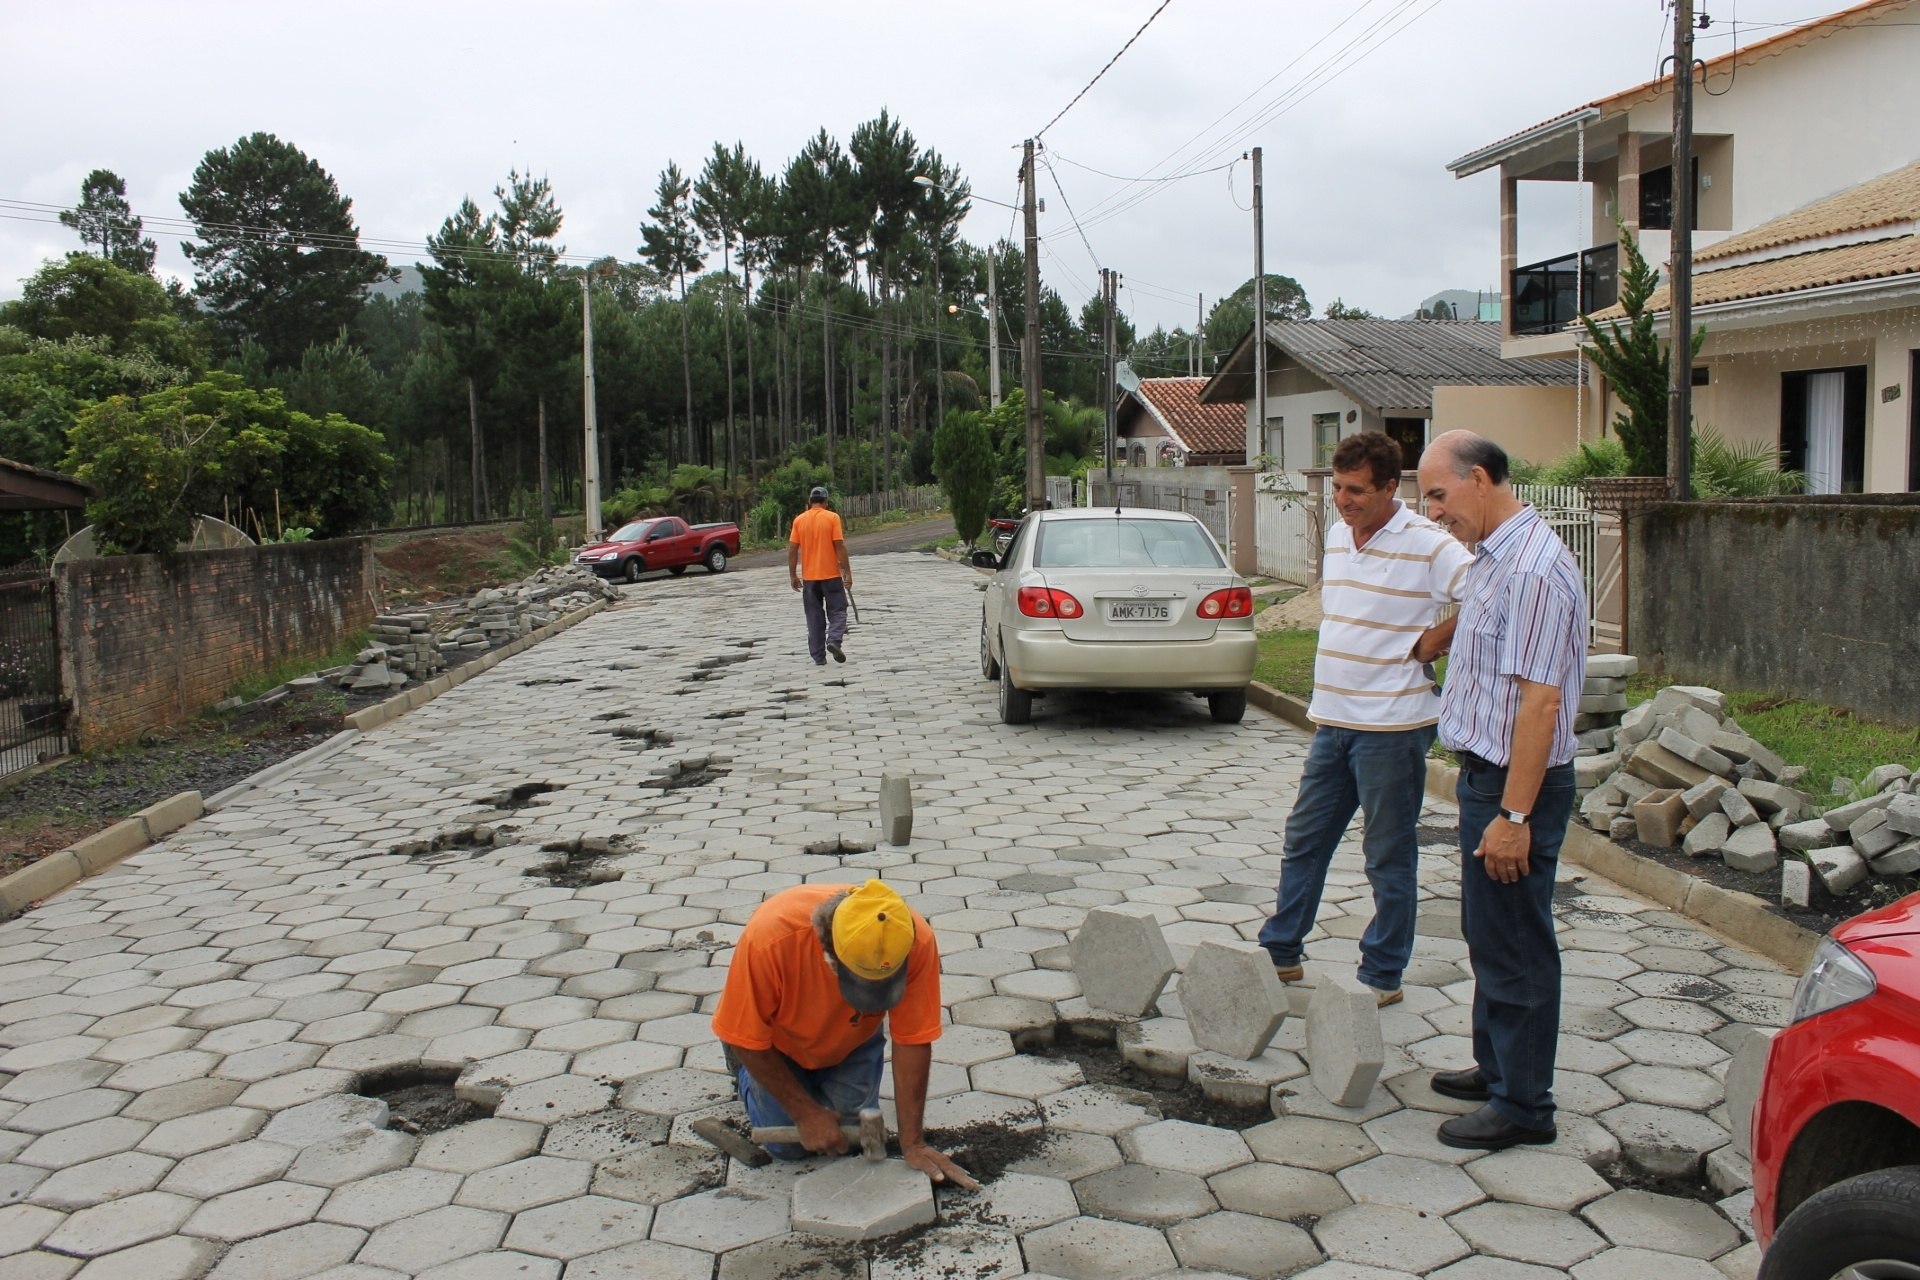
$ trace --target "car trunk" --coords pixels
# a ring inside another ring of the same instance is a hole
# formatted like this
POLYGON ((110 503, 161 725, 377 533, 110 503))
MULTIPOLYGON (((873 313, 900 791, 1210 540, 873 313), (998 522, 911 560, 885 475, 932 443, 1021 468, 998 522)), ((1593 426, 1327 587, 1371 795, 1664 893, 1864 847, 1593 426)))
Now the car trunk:
POLYGON ((1046 585, 1074 596, 1085 612, 1076 618, 1060 618, 1062 630, 1070 640, 1121 643, 1133 640, 1149 642, 1204 641, 1213 637, 1219 620, 1200 617, 1197 607, 1208 594, 1231 584, 1227 577, 1210 578, 1197 574, 1193 579, 1173 579, 1162 571, 1146 577, 1131 569, 1050 568, 1042 571, 1046 585))

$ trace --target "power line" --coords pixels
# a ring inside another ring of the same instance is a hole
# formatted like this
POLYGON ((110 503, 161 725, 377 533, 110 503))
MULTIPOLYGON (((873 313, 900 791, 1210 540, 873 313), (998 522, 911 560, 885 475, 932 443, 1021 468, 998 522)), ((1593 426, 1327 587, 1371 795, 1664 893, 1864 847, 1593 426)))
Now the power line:
POLYGON ((1140 27, 1101 69, 1047 125, 1033 135, 1035 143, 1081 100, 1170 4, 1173 0, 1162 0, 1159 5, 1140 27))
POLYGON ((1097 273, 1102 267, 1098 255, 1094 252, 1082 226, 1073 212, 1071 205, 1055 170, 1050 162, 1043 160, 1072 226, 1077 233, 1097 273))
POLYGON ((1050 149, 1049 154, 1061 162, 1097 175, 1125 183, 1169 183, 1220 171, 1230 167, 1238 161, 1161 177, 1127 177, 1110 173, 1073 160, 1057 150, 1050 149))

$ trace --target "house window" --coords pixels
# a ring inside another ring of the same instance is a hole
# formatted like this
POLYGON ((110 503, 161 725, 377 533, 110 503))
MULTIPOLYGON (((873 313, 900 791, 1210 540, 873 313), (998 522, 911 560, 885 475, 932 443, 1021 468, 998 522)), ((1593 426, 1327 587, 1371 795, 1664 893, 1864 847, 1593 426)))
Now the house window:
MULTIPOLYGON (((1644 230, 1671 230, 1674 193, 1671 165, 1642 173, 1640 181, 1640 228, 1644 230)), ((1698 157, 1693 160, 1694 194, 1691 222, 1697 231, 1699 224, 1698 157)))
POLYGON ((1866 377, 1864 365, 1838 369, 1788 372, 1782 375, 1782 414, 1780 444, 1783 468, 1805 472, 1807 493, 1862 493, 1864 486, 1866 377))
POLYGON ((1262 442, 1262 452, 1272 460, 1271 466, 1278 467, 1284 454, 1283 432, 1284 428, 1284 416, 1270 416, 1267 421, 1262 442))
POLYGON ((1315 456, 1315 466, 1321 468, 1330 467, 1334 453, 1340 438, 1341 416, 1338 412, 1313 414, 1315 456))

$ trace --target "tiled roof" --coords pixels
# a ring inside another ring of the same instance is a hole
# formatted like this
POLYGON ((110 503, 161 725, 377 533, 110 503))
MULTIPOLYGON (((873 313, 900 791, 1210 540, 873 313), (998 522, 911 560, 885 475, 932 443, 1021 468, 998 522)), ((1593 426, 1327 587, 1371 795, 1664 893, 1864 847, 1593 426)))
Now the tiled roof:
POLYGON ((1243 408, 1237 404, 1202 404, 1197 397, 1209 380, 1205 377, 1141 378, 1137 389, 1128 394, 1138 397, 1147 408, 1192 455, 1235 455, 1244 460, 1246 421, 1243 408))
POLYGON ((1760 250, 1837 235, 1867 231, 1920 221, 1920 163, 1913 164, 1813 203, 1697 251, 1693 256, 1695 263, 1702 264, 1760 250))
MULTIPOLYGON (((1813 251, 1693 275, 1693 304, 1695 308, 1857 282, 1920 274, 1920 236, 1910 235, 1813 251)), ((1668 288, 1663 283, 1646 303, 1649 312, 1666 311, 1670 305, 1668 288)), ((1618 304, 1593 315, 1598 321, 1625 317, 1618 304)))
POLYGON ((1384 412, 1401 410, 1430 411, 1434 385, 1528 386, 1572 384, 1576 371, 1573 359, 1503 360, 1499 324, 1487 322, 1364 320, 1320 320, 1273 323, 1268 326, 1269 341, 1300 363, 1365 406, 1384 412))
MULTIPOLYGON (((1869 0, 1704 61, 1705 75, 1750 64, 1777 55, 1849 27, 1869 23, 1910 6, 1915 0, 1869 0)), ((1667 75, 1592 101, 1480 147, 1468 155, 1480 156, 1572 117, 1596 109, 1604 115, 1613 115, 1648 101, 1656 100, 1670 93, 1673 77, 1667 75)))

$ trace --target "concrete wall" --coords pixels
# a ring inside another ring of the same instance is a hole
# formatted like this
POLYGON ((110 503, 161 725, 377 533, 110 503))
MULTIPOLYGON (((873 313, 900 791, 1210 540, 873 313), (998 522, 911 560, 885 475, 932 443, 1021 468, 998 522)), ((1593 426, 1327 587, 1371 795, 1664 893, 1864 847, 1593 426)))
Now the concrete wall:
POLYGON ((58 568, 56 582, 66 688, 74 703, 72 731, 82 749, 115 744, 195 714, 227 693, 235 684, 292 658, 319 657, 368 627, 376 610, 376 582, 371 541, 356 539, 183 553, 167 561, 155 556, 120 556, 74 562, 58 568))
POLYGON ((1786 693, 1817 700, 1901 724, 1920 723, 1920 627, 1914 623, 1920 592, 1920 495, 1839 496, 1664 505, 1636 515, 1629 521, 1628 646, 1645 666, 1718 687, 1786 693))
POLYGON ((1600 439, 1602 421, 1599 392, 1589 383, 1587 409, 1583 424, 1578 419, 1575 387, 1508 387, 1440 386, 1434 389, 1433 417, 1429 425, 1429 439, 1451 429, 1468 429, 1500 443, 1512 459, 1546 463, 1562 457, 1576 449, 1576 428, 1584 428, 1584 438, 1590 443, 1600 439))

